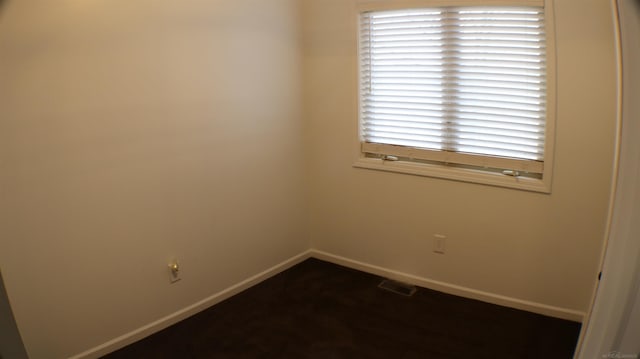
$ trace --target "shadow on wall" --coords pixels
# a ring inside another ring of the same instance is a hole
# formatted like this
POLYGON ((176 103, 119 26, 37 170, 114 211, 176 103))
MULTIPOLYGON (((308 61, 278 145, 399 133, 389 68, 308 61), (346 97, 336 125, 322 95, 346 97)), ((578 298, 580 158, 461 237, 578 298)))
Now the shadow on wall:
POLYGON ((26 352, 13 315, 5 288, 1 273, 0 274, 0 334, 0 359, 7 359, 11 358, 20 359, 27 359, 28 357, 26 352))

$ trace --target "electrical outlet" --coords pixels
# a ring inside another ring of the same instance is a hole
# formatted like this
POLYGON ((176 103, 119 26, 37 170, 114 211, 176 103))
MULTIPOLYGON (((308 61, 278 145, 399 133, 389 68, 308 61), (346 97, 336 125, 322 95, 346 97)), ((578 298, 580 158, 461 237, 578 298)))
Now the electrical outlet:
POLYGON ((179 264, 177 260, 173 260, 168 264, 169 274, 169 279, 170 283, 174 283, 181 280, 181 269, 179 264))
POLYGON ((434 247, 433 252, 440 254, 445 254, 445 252, 446 236, 441 234, 434 234, 434 247))

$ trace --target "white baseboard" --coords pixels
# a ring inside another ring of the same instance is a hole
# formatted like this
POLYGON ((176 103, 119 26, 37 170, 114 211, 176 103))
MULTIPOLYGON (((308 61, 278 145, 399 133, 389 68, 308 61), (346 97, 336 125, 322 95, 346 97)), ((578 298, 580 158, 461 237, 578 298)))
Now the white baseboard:
POLYGON ((311 257, 380 276, 405 282, 446 293, 531 312, 558 318, 581 322, 585 316, 584 312, 547 305, 477 290, 408 274, 354 260, 318 250, 310 249, 286 260, 266 270, 200 301, 146 325, 72 357, 70 359, 89 359, 98 358, 148 336, 202 311, 271 277, 311 257))
POLYGON ((580 322, 584 320, 585 312, 533 302, 491 293, 451 284, 417 276, 373 265, 328 253, 323 251, 312 249, 310 255, 315 258, 361 271, 431 289, 450 294, 508 307, 527 311, 548 316, 580 322))
POLYGON ((310 257, 311 250, 307 250, 243 281, 208 297, 200 301, 153 322, 98 346, 71 357, 71 359, 89 359, 98 358, 148 336, 172 325, 210 307, 263 281, 305 260, 310 257))

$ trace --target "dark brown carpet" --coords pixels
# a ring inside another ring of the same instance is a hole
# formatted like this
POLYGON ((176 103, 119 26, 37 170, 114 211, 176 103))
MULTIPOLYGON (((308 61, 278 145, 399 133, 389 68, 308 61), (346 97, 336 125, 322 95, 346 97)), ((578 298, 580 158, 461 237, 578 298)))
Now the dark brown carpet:
POLYGON ((105 357, 110 359, 127 358, 383 358, 435 358, 491 358, 570 359, 581 327, 578 323, 548 317, 419 288, 414 297, 405 297, 377 288, 382 278, 318 260, 309 259, 270 279, 177 324, 105 357))

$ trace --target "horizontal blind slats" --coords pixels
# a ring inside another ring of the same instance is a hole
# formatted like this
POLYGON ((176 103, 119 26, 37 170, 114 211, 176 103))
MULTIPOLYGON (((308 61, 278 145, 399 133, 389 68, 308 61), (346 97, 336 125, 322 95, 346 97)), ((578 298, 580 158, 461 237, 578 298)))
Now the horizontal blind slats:
POLYGON ((378 113, 368 113, 370 120, 366 123, 373 123, 378 120, 385 121, 409 122, 412 123, 426 123, 441 124, 445 122, 441 117, 434 116, 432 117, 415 116, 410 114, 400 114, 378 113))
POLYGON ((360 37, 361 105, 362 135, 365 142, 419 149, 438 150, 539 161, 543 159, 544 149, 546 101, 546 76, 544 10, 540 7, 446 7, 442 8, 366 13, 361 14, 360 37))

